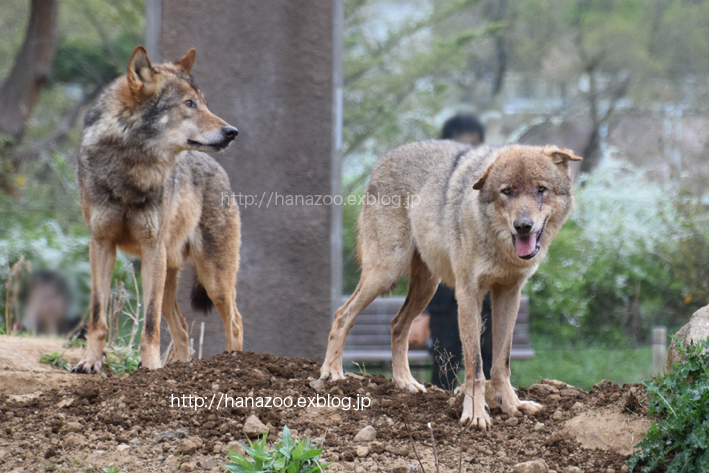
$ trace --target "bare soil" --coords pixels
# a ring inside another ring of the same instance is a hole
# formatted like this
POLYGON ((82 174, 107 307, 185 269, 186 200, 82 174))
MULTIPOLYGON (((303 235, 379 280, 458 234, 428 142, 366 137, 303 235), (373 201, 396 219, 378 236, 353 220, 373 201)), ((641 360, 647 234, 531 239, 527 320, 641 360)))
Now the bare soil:
POLYGON ((509 472, 519 462, 543 460, 549 468, 560 473, 573 466, 585 472, 622 472, 631 450, 651 424, 646 415, 647 403, 643 386, 619 386, 603 381, 587 393, 554 380, 519 389, 520 398, 534 400, 545 405, 544 411, 535 417, 508 418, 498 407, 490 409, 495 424, 489 433, 460 429, 458 422, 462 398, 431 388, 428 393, 415 395, 401 391, 384 376, 356 375, 337 383, 315 383, 320 367, 314 360, 278 357, 244 351, 186 363, 174 363, 154 373, 143 369, 124 377, 61 374, 70 381, 21 398, 9 396, 8 384, 0 394, 0 471, 32 472, 37 471, 100 472, 112 464, 124 471, 225 471, 226 447, 237 448, 235 441, 245 441, 244 422, 253 413, 270 428, 270 440, 286 425, 299 434, 324 442, 324 459, 334 463, 327 471, 366 473, 371 472, 420 472, 417 453, 427 473, 435 472, 428 422, 432 425, 442 473, 462 471, 509 472), (230 396, 309 397, 370 397, 372 406, 361 410, 321 407, 216 407, 222 394, 230 396), (216 394, 211 409, 177 407, 175 397, 202 395, 208 401, 216 394), (375 427, 376 439, 359 443, 353 439, 365 426, 375 427))

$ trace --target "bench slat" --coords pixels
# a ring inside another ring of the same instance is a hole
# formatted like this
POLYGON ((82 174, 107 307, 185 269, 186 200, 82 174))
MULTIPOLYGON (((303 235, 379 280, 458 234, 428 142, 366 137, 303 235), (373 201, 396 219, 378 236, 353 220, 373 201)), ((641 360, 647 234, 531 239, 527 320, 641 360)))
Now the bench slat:
MULTIPOLYGON (((401 296, 379 297, 361 312, 356 319, 346 342, 343 357, 345 361, 391 361, 391 329, 390 322, 404 303, 405 297, 401 296)), ((533 359, 535 355, 534 351, 529 345, 529 332, 530 328, 529 311, 529 297, 523 294, 513 334, 511 358, 517 360, 524 360, 533 359)), ((409 359, 413 361, 423 361, 430 360, 431 356, 428 350, 410 350, 409 359)), ((347 296, 342 299, 343 304, 349 298, 347 296)))

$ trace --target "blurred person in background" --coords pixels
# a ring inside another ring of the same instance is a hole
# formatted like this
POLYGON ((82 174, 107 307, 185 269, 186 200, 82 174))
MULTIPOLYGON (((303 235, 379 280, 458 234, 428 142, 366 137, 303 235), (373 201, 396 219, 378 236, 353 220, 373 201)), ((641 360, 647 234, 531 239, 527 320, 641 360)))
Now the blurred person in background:
MULTIPOLYGON (((432 377, 431 384, 450 391, 456 387, 458 380, 458 372, 463 362, 463 352, 458 323, 458 307, 454 290, 444 284, 440 284, 424 313, 430 316, 431 349, 433 358, 432 377)), ((468 114, 458 114, 445 122, 442 130, 441 139, 455 141, 473 146, 484 144, 485 134, 485 128, 475 116, 468 114)), ((490 371, 492 363, 491 297, 489 292, 485 297, 482 309, 483 330, 481 336, 481 350, 483 362, 483 369, 486 379, 490 379, 490 371)))
POLYGON ((21 328, 31 334, 66 335, 75 330, 82 323, 81 316, 72 316, 70 312, 71 302, 71 294, 65 279, 57 273, 52 271, 38 271, 32 274, 23 292, 24 315, 22 319, 21 328))

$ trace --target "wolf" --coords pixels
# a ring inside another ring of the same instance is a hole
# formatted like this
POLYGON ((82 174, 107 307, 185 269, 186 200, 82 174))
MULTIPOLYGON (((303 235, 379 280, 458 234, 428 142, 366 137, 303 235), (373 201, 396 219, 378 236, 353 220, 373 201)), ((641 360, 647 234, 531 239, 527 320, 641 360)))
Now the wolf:
POLYGON ((204 96, 190 75, 197 54, 193 48, 174 63, 152 64, 144 48, 138 45, 132 53, 126 73, 107 87, 86 116, 79 154, 77 173, 83 218, 90 231, 91 308, 86 352, 73 371, 97 374, 101 370, 107 330, 105 317, 117 248, 142 259, 142 286, 144 298, 144 326, 141 336, 141 365, 151 370, 160 368, 160 315, 166 318, 174 344, 174 360, 189 360, 188 326, 176 303, 178 272, 187 259, 192 259, 197 273, 192 293, 192 305, 206 311, 214 305, 223 320, 228 351, 241 350, 243 342, 242 318, 236 307, 236 277, 239 265, 240 221, 238 206, 221 206, 220 195, 230 192, 229 180, 223 168, 206 153, 226 149, 238 134, 238 130, 209 111, 204 96))
POLYGON ((573 151, 552 146, 541 147, 516 145, 474 148, 449 141, 429 141, 404 145, 384 155, 374 166, 358 224, 357 252, 362 275, 355 291, 345 304, 336 311, 321 374, 323 380, 343 380, 342 358, 345 341, 357 315, 379 295, 391 289, 408 269, 410 278, 405 302, 392 321, 392 376, 398 386, 412 392, 425 392, 426 388, 412 377, 408 363, 408 335, 413 320, 427 306, 440 281, 454 288, 459 307, 459 321, 465 361, 465 374, 463 410, 460 421, 463 425, 485 430, 492 425, 485 401, 485 382, 480 351, 480 310, 485 293, 493 291, 493 358, 491 381, 502 410, 509 415, 534 414, 544 408, 540 404, 519 399, 510 382, 510 355, 513 331, 523 286, 544 258, 551 242, 574 208, 573 185, 568 162, 581 160, 573 151), (390 202, 407 200, 418 205, 394 206, 390 202))

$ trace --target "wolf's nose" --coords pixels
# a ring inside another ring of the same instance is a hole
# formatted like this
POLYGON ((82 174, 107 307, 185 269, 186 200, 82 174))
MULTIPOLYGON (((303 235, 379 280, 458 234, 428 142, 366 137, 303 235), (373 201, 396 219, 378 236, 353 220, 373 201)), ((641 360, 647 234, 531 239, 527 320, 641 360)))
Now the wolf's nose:
POLYGON ((522 217, 517 219, 514 223, 514 227, 518 234, 522 235, 526 235, 530 233, 533 227, 533 223, 530 218, 526 217, 522 217))
POLYGON ((226 126, 221 130, 226 139, 233 140, 238 134, 238 129, 232 126, 226 126))

